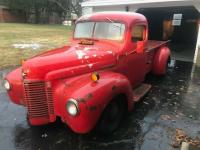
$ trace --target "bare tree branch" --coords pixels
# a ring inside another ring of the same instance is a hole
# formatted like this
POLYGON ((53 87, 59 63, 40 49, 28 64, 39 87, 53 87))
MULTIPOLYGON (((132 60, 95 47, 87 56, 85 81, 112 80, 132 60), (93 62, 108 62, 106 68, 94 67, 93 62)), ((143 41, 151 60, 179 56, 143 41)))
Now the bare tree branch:
POLYGON ((61 3, 57 0, 49 0, 49 2, 52 2, 56 4, 62 9, 66 12, 70 12, 71 11, 67 9, 61 4, 63 3, 61 3))

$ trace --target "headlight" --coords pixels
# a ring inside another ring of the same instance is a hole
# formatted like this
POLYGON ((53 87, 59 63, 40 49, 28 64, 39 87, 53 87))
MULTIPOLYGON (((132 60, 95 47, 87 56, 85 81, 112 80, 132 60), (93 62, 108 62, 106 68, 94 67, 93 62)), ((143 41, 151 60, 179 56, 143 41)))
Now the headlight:
POLYGON ((6 90, 10 90, 11 88, 11 86, 8 80, 5 79, 4 82, 4 87, 6 90))
POLYGON ((66 104, 66 109, 68 113, 72 116, 76 116, 79 112, 79 108, 78 103, 75 99, 69 99, 66 104))

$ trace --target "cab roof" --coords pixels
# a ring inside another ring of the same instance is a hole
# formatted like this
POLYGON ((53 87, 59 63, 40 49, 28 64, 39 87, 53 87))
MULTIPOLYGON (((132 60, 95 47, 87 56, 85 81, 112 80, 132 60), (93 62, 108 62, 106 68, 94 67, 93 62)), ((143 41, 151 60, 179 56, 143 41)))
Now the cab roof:
POLYGON ((106 12, 102 12, 94 13, 89 15, 85 15, 81 17, 77 20, 77 22, 84 21, 101 21, 105 20, 110 21, 117 21, 122 22, 129 25, 134 22, 144 22, 146 23, 147 21, 145 17, 141 14, 132 12, 122 12, 118 11, 114 12, 108 11, 106 12))

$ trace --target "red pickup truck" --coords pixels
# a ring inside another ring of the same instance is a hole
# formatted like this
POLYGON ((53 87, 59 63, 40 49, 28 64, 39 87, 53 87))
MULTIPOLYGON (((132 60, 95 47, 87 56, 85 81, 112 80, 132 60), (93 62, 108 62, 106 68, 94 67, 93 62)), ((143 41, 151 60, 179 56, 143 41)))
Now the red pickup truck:
POLYGON ((65 123, 76 133, 87 133, 93 129, 96 128, 103 133, 108 133, 112 132, 117 128, 127 111, 132 111, 135 102, 139 101, 149 90, 151 86, 143 83, 146 75, 151 72, 157 75, 163 75, 166 73, 167 65, 170 59, 170 51, 167 45, 168 41, 152 41, 148 40, 148 24, 146 18, 142 15, 137 13, 121 12, 105 12, 83 16, 77 20, 74 31, 73 37, 70 44, 61 48, 55 49, 34 57, 27 60, 18 68, 7 75, 5 79, 4 85, 12 101, 17 104, 25 106, 27 109, 28 122, 32 125, 42 125, 54 122, 58 116, 65 123))

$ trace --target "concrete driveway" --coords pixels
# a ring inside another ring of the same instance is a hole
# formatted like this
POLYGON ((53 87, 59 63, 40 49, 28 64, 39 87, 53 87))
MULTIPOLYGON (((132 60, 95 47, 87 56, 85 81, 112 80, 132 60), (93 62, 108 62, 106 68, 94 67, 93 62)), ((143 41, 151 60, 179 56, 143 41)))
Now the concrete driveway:
MULTIPOLYGON (((186 132, 187 136, 194 138, 196 137, 200 137, 200 89, 200 68, 195 68, 191 63, 177 62, 175 67, 170 69, 165 77, 158 77, 151 75, 148 76, 146 82, 152 84, 152 89, 144 99, 135 105, 135 109, 125 118, 120 127, 114 134, 107 137, 103 137, 97 136, 94 132, 86 135, 79 135, 74 133, 65 125, 59 122, 46 126, 34 128, 28 126, 26 120, 26 110, 22 107, 14 104, 10 102, 8 97, 3 89, 1 87, 0 90, 0 149, 5 150, 12 150, 16 149, 25 150, 52 150, 56 149, 61 150, 90 150, 98 149, 103 150, 107 149, 128 150, 175 150, 171 145, 175 135, 176 129, 181 129, 186 132)), ((6 71, 1 71, 1 75, 6 71)))

